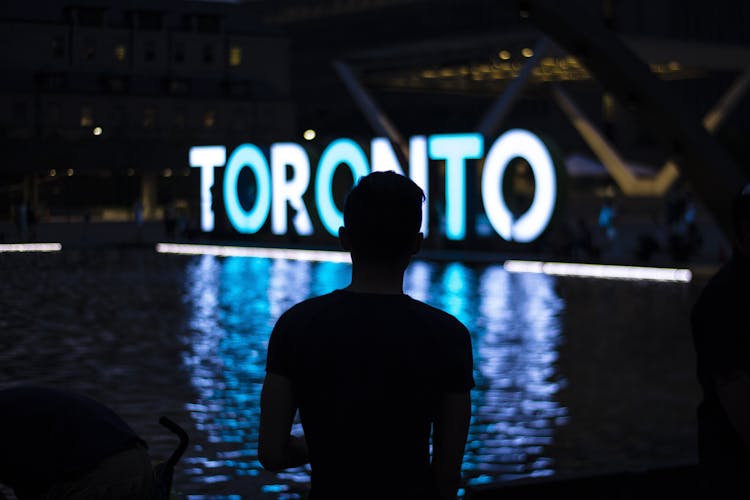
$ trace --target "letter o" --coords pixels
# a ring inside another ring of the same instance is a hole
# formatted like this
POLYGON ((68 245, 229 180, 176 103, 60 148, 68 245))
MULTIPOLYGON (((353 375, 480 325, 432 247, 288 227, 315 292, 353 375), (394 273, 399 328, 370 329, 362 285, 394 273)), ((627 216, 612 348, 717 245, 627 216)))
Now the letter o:
POLYGON ((223 189, 225 208, 229 219, 234 228, 240 233, 251 234, 259 231, 267 219, 269 213, 271 201, 271 183, 269 167, 266 158, 258 147, 252 144, 242 144, 234 150, 228 161, 224 176, 223 189), (254 204, 251 210, 247 211, 241 206, 237 192, 237 184, 240 173, 243 167, 249 167, 255 176, 257 187, 257 193, 254 204))
POLYGON ((498 234, 507 241, 530 242, 539 237, 546 228, 553 214, 556 202, 557 179, 554 163, 548 149, 540 138, 525 129, 512 129, 501 135, 494 143, 487 155, 482 176, 482 198, 488 220, 498 234), (518 156, 528 161, 535 179, 535 192, 530 208, 514 222, 513 216, 498 188, 510 161, 518 156))
POLYGON ((335 205, 332 194, 332 182, 336 167, 341 163, 347 164, 352 172, 355 184, 362 177, 369 173, 369 167, 367 159, 362 149, 353 140, 341 138, 333 142, 326 148, 321 157, 318 165, 315 183, 315 197, 317 209, 322 223, 325 228, 331 235, 336 236, 339 229, 343 224, 343 215, 335 205))

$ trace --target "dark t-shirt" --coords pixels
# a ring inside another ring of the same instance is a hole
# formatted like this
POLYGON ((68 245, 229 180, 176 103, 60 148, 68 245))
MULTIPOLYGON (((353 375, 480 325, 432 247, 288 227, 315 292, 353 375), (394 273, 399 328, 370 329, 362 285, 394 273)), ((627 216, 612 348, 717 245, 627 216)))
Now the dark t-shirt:
POLYGON ((102 459, 133 446, 138 442, 145 444, 128 425, 115 412, 94 400, 76 393, 45 387, 19 386, 0 391, 0 482, 14 489, 21 498, 23 492, 42 491, 54 483, 75 478, 89 470, 102 459))
POLYGON ((719 400, 712 377, 713 372, 740 369, 750 374, 750 328, 747 323, 750 310, 750 260, 736 253, 706 285, 693 307, 691 319, 696 356, 697 377, 702 389, 703 397, 698 408, 698 426, 700 459, 704 463, 743 463, 750 468, 750 454, 732 425, 719 400))
POLYGON ((438 403, 444 393, 469 391, 474 385, 471 339, 467 328, 453 316, 405 295, 368 294, 338 290, 328 294, 301 302, 282 315, 274 327, 268 346, 267 371, 290 378, 310 454, 312 475, 311 497, 324 499, 354 489, 359 498, 366 494, 382 498, 417 498, 430 487, 430 431, 438 403))

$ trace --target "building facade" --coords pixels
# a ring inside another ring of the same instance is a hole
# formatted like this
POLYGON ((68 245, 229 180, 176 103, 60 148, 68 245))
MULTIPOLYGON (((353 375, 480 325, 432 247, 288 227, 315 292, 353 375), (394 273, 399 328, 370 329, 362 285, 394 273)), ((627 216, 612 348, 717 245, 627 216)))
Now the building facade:
POLYGON ((290 136, 294 128, 294 111, 290 101, 288 38, 255 24, 237 5, 166 1, 141 2, 8 2, 0 13, 0 67, 4 68, 0 88, 0 142, 4 154, 0 168, 0 214, 7 215, 24 202, 49 218, 90 217, 108 219, 128 218, 132 203, 140 198, 146 217, 157 217, 168 203, 189 204, 185 197, 197 182, 187 165, 188 148, 194 144, 238 143, 250 136, 269 141, 290 136))

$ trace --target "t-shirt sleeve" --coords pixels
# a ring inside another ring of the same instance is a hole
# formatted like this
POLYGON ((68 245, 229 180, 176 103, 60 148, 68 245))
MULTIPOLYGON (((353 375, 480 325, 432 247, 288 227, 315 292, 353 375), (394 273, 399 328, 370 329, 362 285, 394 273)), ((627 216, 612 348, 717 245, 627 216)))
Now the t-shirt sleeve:
POLYGON ((443 385, 444 392, 466 392, 471 390, 475 386, 475 382, 473 374, 473 357, 471 336, 467 328, 463 324, 459 323, 448 338, 445 354, 447 360, 444 372, 443 385))
POLYGON ((293 365, 292 359, 292 343, 290 342, 291 330, 291 326, 288 316, 285 312, 277 321, 270 336, 268 344, 266 363, 266 372, 289 377, 291 376, 291 369, 293 365))

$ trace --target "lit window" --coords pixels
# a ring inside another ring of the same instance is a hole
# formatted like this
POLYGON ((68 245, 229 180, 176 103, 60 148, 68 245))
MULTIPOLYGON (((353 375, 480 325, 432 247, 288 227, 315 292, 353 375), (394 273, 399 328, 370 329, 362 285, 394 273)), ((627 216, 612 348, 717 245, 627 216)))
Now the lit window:
POLYGON ((242 49, 238 46, 234 45, 230 47, 229 56, 229 62, 230 66, 236 67, 241 65, 242 59, 242 49))
POLYGON ((121 44, 117 44, 114 48, 114 55, 116 60, 120 62, 121 62, 125 61, 127 53, 127 51, 125 45, 121 44))
POLYGON ((93 112, 91 106, 85 106, 81 108, 80 121, 80 127, 91 127, 93 124, 93 112))
POLYGON ((203 126, 206 128, 211 128, 215 126, 216 122, 216 115, 215 111, 208 111, 204 114, 203 119, 203 126))

